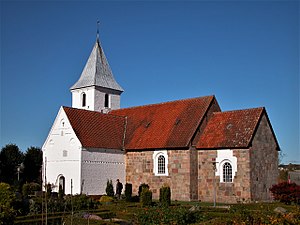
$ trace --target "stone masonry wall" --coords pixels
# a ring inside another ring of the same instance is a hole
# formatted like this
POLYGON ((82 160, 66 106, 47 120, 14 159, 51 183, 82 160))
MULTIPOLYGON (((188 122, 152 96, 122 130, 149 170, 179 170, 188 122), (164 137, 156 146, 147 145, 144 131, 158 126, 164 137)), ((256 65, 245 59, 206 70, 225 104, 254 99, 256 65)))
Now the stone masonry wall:
MULTIPOLYGON (((197 197, 196 189, 191 192, 191 162, 190 164, 191 157, 195 157, 195 150, 168 150, 168 166, 169 176, 155 176, 153 170, 153 155, 154 151, 128 151, 126 154, 126 182, 132 184, 133 190, 133 195, 137 195, 138 191, 139 185, 143 183, 147 183, 153 193, 153 199, 159 199, 159 189, 165 184, 169 185, 171 189, 171 199, 176 200, 190 201, 192 197, 195 198, 197 197)), ((192 170, 195 174, 198 171, 192 170)))
POLYGON ((250 191, 250 162, 249 153, 248 149, 234 149, 233 152, 233 156, 237 157, 237 171, 233 179, 233 183, 224 183, 220 182, 220 176, 215 176, 213 168, 213 162, 217 157, 217 150, 198 150, 198 170, 198 188, 199 200, 206 202, 213 202, 214 198, 214 178, 216 183, 216 201, 226 203, 236 203, 237 201, 250 200, 251 196, 250 191))
POLYGON ((196 149, 192 148, 190 152, 191 152, 190 157, 190 177, 190 200, 194 201, 198 201, 198 165, 198 153, 196 149))
POLYGON ((276 142, 273 135, 268 123, 267 119, 264 114, 257 130, 254 138, 252 142, 252 147, 250 148, 251 170, 251 197, 253 201, 268 201, 272 200, 271 193, 270 195, 269 189, 272 185, 277 183, 278 171, 278 154, 276 142))
POLYGON ((191 164, 190 185, 190 199, 194 201, 196 201, 199 199, 198 194, 198 175, 199 171, 198 166, 198 151, 194 148, 198 141, 200 137, 200 135, 203 131, 214 112, 218 112, 221 111, 221 110, 216 99, 214 99, 203 119, 200 125, 195 133, 191 142, 192 147, 190 148, 192 149, 191 154, 191 164))

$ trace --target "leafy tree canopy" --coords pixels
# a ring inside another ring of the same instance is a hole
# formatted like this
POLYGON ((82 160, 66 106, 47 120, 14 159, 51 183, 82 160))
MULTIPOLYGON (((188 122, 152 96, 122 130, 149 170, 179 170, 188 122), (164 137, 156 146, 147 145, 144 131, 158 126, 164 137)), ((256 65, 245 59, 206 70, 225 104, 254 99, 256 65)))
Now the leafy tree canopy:
POLYGON ((11 189, 9 184, 5 183, 0 183, 0 224, 13 224, 13 220, 15 216, 15 211, 12 206, 13 202, 15 199, 15 195, 13 191, 11 189))
POLYGON ((31 147, 27 149, 27 150, 24 157, 24 171, 23 175, 26 182, 34 182, 39 183, 41 179, 40 174, 41 174, 40 171, 42 166, 43 160, 42 155, 42 151, 40 148, 36 147, 31 147))
POLYGON ((0 156, 0 182, 4 182, 13 185, 18 183, 17 170, 17 169, 23 161, 24 156, 22 152, 20 150, 17 145, 13 144, 9 144, 7 145, 1 149, 0 156))

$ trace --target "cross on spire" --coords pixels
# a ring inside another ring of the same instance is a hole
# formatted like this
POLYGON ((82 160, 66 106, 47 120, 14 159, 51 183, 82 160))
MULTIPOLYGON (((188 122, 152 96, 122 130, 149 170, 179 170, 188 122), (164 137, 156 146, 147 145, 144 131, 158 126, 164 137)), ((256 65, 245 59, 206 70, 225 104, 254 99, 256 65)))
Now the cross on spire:
POLYGON ((97 20, 97 40, 99 40, 99 30, 100 22, 101 21, 97 20))

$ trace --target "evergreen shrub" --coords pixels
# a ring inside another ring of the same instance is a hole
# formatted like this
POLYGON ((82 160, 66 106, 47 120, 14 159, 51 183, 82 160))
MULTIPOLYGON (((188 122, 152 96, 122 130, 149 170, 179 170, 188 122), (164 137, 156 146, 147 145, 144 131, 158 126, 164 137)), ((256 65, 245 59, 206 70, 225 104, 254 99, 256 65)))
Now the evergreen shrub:
POLYGON ((138 195, 140 198, 141 195, 141 191, 142 193, 143 188, 148 188, 149 190, 149 185, 144 183, 142 183, 139 187, 138 195))
POLYGON ((150 188, 145 187, 143 189, 142 187, 141 197, 140 195, 140 200, 142 207, 149 206, 153 205, 152 204, 152 192, 148 189, 150 188))
POLYGON ((114 190, 112 180, 107 180, 106 192, 107 196, 114 197, 114 190))
POLYGON ((167 207, 170 206, 171 202, 171 190, 169 186, 164 186, 160 188, 160 192, 159 199, 160 203, 163 207, 167 207))
POLYGON ((125 197, 126 201, 131 201, 132 195, 132 184, 128 183, 126 183, 125 186, 125 197))

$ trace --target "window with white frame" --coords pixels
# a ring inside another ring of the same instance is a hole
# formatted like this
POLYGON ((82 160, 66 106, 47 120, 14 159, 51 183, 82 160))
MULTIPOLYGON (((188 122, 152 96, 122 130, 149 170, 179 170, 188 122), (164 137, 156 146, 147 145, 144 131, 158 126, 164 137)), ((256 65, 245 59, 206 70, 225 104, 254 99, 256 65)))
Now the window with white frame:
POLYGON ((219 177, 221 183, 230 183, 234 182, 234 179, 236 175, 237 171, 237 157, 233 155, 233 150, 227 149, 219 149, 221 150, 217 150, 216 166, 216 170, 215 175, 219 177))
POLYGON ((153 164, 154 168, 153 169, 155 176, 168 176, 168 155, 166 150, 161 150, 163 151, 154 151, 153 156, 153 164))
POLYGON ((232 166, 229 162, 225 162, 223 165, 223 182, 227 183, 232 182, 232 166))

